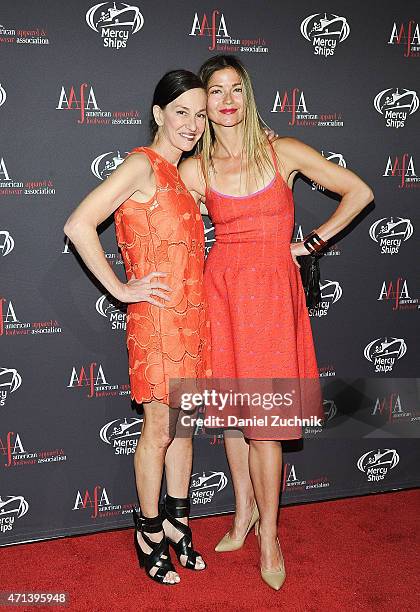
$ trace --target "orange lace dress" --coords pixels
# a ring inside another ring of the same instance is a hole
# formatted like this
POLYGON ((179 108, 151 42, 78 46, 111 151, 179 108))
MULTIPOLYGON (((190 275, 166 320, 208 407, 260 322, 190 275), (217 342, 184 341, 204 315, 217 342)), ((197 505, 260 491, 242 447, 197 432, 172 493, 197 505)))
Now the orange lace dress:
POLYGON ((169 405, 169 380, 205 378, 211 375, 210 364, 210 328, 203 282, 204 254, 204 229, 201 215, 195 201, 182 182, 176 167, 151 148, 141 147, 132 151, 146 154, 153 168, 156 184, 155 195, 147 202, 142 204, 127 198, 114 214, 117 239, 124 261, 127 278, 141 278, 153 271, 167 272, 168 276, 159 279, 172 287, 171 299, 162 309, 144 301, 128 305, 126 339, 129 358, 129 373, 132 399, 139 403, 156 400, 169 405))

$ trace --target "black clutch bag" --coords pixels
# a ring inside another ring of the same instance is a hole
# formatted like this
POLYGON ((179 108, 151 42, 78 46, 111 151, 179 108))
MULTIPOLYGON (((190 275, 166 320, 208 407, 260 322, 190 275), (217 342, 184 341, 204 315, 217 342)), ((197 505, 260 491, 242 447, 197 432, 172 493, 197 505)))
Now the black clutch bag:
POLYGON ((321 299, 320 279, 319 254, 307 254, 309 255, 298 256, 297 259, 300 266, 300 270, 302 282, 306 298, 306 304, 308 308, 313 308, 318 304, 321 299))

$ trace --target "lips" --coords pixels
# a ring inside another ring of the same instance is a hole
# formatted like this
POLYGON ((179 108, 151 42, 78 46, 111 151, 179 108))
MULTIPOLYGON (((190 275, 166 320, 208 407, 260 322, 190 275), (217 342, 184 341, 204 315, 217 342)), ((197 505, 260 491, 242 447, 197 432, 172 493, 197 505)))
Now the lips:
POLYGON ((228 108, 224 109, 221 109, 220 112, 227 115, 233 114, 237 112, 237 109, 235 108, 228 108))
POLYGON ((195 134, 181 133, 180 132, 180 136, 190 141, 193 141, 195 138, 196 137, 195 134))

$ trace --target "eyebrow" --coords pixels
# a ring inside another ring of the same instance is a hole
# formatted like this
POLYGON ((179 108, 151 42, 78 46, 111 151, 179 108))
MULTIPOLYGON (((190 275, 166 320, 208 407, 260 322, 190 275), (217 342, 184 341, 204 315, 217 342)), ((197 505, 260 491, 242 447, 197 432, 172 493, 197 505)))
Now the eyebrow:
MULTIPOLYGON (((191 109, 185 106, 180 105, 176 105, 176 109, 177 108, 183 109, 188 111, 191 109)), ((206 111, 206 108, 203 108, 196 112, 202 112, 206 111)))
MULTIPOLYGON (((213 87, 223 87, 223 85, 219 84, 213 84, 209 86, 209 90, 210 89, 213 87)), ((237 82, 232 85, 234 87, 238 85, 242 85, 242 83, 241 82, 237 82)))

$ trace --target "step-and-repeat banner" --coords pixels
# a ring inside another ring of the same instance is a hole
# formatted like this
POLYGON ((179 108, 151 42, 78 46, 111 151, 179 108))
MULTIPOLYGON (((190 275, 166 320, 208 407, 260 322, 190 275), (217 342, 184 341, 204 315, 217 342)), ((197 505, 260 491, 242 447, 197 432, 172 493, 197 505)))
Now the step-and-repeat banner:
MULTIPOLYGON (((135 0, 128 2, 3 0, 0 12, 0 266, 0 545, 131 525, 131 506, 137 503, 133 474, 133 455, 142 424, 141 410, 130 403, 125 342, 125 313, 87 272, 63 235, 63 223, 80 200, 114 170, 132 148, 149 142, 149 109, 154 86, 166 71, 180 67, 196 71, 203 61, 218 52, 237 54, 251 72, 262 117, 279 134, 300 138, 334 163, 357 171, 375 191, 375 204, 335 241, 322 260, 322 301, 310 312, 323 388, 327 427, 324 433, 308 427, 304 441, 285 444, 285 465, 282 480, 282 504, 327 499, 417 486, 420 454, 416 438, 420 419, 418 335, 420 280, 415 270, 420 222, 418 200, 420 192, 419 107, 420 36, 418 3, 409 0, 398 6, 375 2, 351 1, 256 2, 135 0)), ((232 511, 234 499, 222 438, 197 428, 191 494, 194 517, 232 511)), ((295 183, 296 223, 293 240, 299 240, 333 213, 339 198, 302 176, 295 183)), ((110 266, 124 279, 112 219, 101 228, 101 239, 110 266)), ((214 239, 210 221, 205 219, 208 249, 214 239)))

